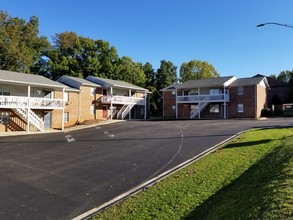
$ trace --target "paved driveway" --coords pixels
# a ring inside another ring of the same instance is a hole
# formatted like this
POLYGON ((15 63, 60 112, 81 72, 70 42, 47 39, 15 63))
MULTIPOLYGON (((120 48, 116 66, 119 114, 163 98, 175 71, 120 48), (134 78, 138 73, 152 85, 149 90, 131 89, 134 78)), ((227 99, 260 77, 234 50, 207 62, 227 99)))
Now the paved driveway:
POLYGON ((202 152, 207 149, 239 132, 253 127, 264 126, 293 126, 293 118, 257 121, 253 120, 224 120, 216 121, 212 120, 202 121, 195 120, 179 121, 141 121, 125 122, 95 127, 71 132, 21 136, 17 137, 0 137, 0 219, 70 219, 106 202, 122 193, 202 152))

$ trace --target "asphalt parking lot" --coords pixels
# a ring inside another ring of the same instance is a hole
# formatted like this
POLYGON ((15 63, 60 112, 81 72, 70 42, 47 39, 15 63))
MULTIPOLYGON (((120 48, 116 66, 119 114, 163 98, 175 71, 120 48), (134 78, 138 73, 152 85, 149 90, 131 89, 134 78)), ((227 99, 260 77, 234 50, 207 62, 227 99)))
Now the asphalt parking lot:
POLYGON ((129 121, 101 126, 97 125, 93 127, 75 131, 46 134, 0 137, 0 219, 71 219, 91 209, 100 205, 163 172, 193 157, 239 132, 255 127, 286 126, 293 127, 293 118, 277 118, 266 120, 197 120, 175 121, 129 121))

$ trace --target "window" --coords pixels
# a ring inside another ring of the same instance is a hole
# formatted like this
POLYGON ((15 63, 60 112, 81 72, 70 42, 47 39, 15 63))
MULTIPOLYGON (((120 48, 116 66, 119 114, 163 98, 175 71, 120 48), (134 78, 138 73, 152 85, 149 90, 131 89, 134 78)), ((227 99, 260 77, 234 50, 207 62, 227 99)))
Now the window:
POLYGON ((174 104, 172 107, 172 110, 176 110, 176 106, 174 104))
POLYGON ((6 96, 10 96, 10 88, 7 86, 0 86, 0 95, 6 96))
POLYGON ((172 95, 176 95, 176 91, 174 90, 172 90, 172 95))
POLYGON ((241 87, 237 87, 237 95, 243 95, 244 94, 244 90, 243 86, 239 86, 241 87))
POLYGON ((68 92, 64 92, 64 100, 65 102, 69 102, 69 93, 68 92))
POLYGON ((90 90, 91 96, 95 96, 95 88, 90 88, 90 90))
POLYGON ((237 109, 238 113, 243 113, 244 111, 244 105, 242 104, 238 104, 238 105, 237 109))
POLYGON ((95 114, 95 105, 94 104, 90 106, 90 114, 95 114))
POLYGON ((209 90, 210 94, 211 95, 218 95, 219 93, 219 89, 211 89, 209 90))
POLYGON ((219 113, 219 104, 210 104, 210 113, 219 113))
POLYGON ((69 122, 69 112, 64 112, 64 122, 69 122))

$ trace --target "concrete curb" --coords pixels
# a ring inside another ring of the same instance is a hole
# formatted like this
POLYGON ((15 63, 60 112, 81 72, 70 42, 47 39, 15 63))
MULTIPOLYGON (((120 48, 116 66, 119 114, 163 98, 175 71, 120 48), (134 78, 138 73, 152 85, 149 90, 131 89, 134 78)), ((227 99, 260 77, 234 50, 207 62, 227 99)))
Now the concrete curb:
POLYGON ((176 172, 182 169, 205 156, 214 151, 221 146, 231 140, 237 137, 247 131, 242 131, 238 133, 217 144, 196 156, 180 164, 173 168, 172 168, 165 172, 143 183, 124 193, 105 203, 82 214, 72 219, 73 220, 87 220, 91 218, 96 214, 102 211, 131 196, 136 194, 141 191, 148 188, 176 172))

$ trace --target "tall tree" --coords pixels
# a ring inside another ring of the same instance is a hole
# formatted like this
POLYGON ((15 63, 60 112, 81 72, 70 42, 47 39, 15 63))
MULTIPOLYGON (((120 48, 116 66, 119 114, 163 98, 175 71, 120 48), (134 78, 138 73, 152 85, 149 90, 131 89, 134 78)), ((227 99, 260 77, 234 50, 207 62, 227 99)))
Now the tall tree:
POLYGON ((157 97, 156 93, 158 93, 156 86, 156 72, 153 68, 151 64, 148 62, 142 66, 142 68, 144 72, 146 78, 145 85, 144 87, 150 91, 150 114, 152 114, 156 113, 158 109, 157 102, 157 97))
POLYGON ((212 65, 205 61, 204 62, 197 60, 191 60, 193 61, 186 62, 182 64, 180 70, 180 74, 181 82, 185 82, 189 80, 201 79, 210 78, 215 78, 220 76, 219 74, 212 65))
POLYGON ((17 17, 13 17, 9 16, 6 12, 0 11, 0 69, 14 71, 30 73, 35 64, 40 60, 42 55, 42 51, 50 46, 50 45, 46 37, 41 36, 41 37, 38 36, 39 32, 39 22, 37 17, 32 16, 28 22, 23 19, 17 17))
POLYGON ((158 112, 162 112, 163 106, 162 107, 163 102, 161 92, 160 94, 160 90, 175 83, 177 83, 177 67, 170 61, 162 60, 160 66, 157 70, 156 77, 156 85, 157 91, 155 91, 153 95, 154 97, 158 112))
POLYGON ((293 71, 285 70, 287 71, 282 71, 277 77, 277 79, 285 82, 289 82, 293 75, 293 71))
POLYGON ((121 58, 120 58, 116 64, 116 71, 114 78, 113 76, 110 78, 115 79, 122 80, 138 86, 144 87, 146 79, 145 76, 144 72, 140 64, 138 63, 133 62, 131 58, 124 56, 121 58))
POLYGON ((158 91, 168 86, 177 82, 177 67, 170 61, 162 60, 159 69, 157 70, 156 79, 156 84, 158 91))

